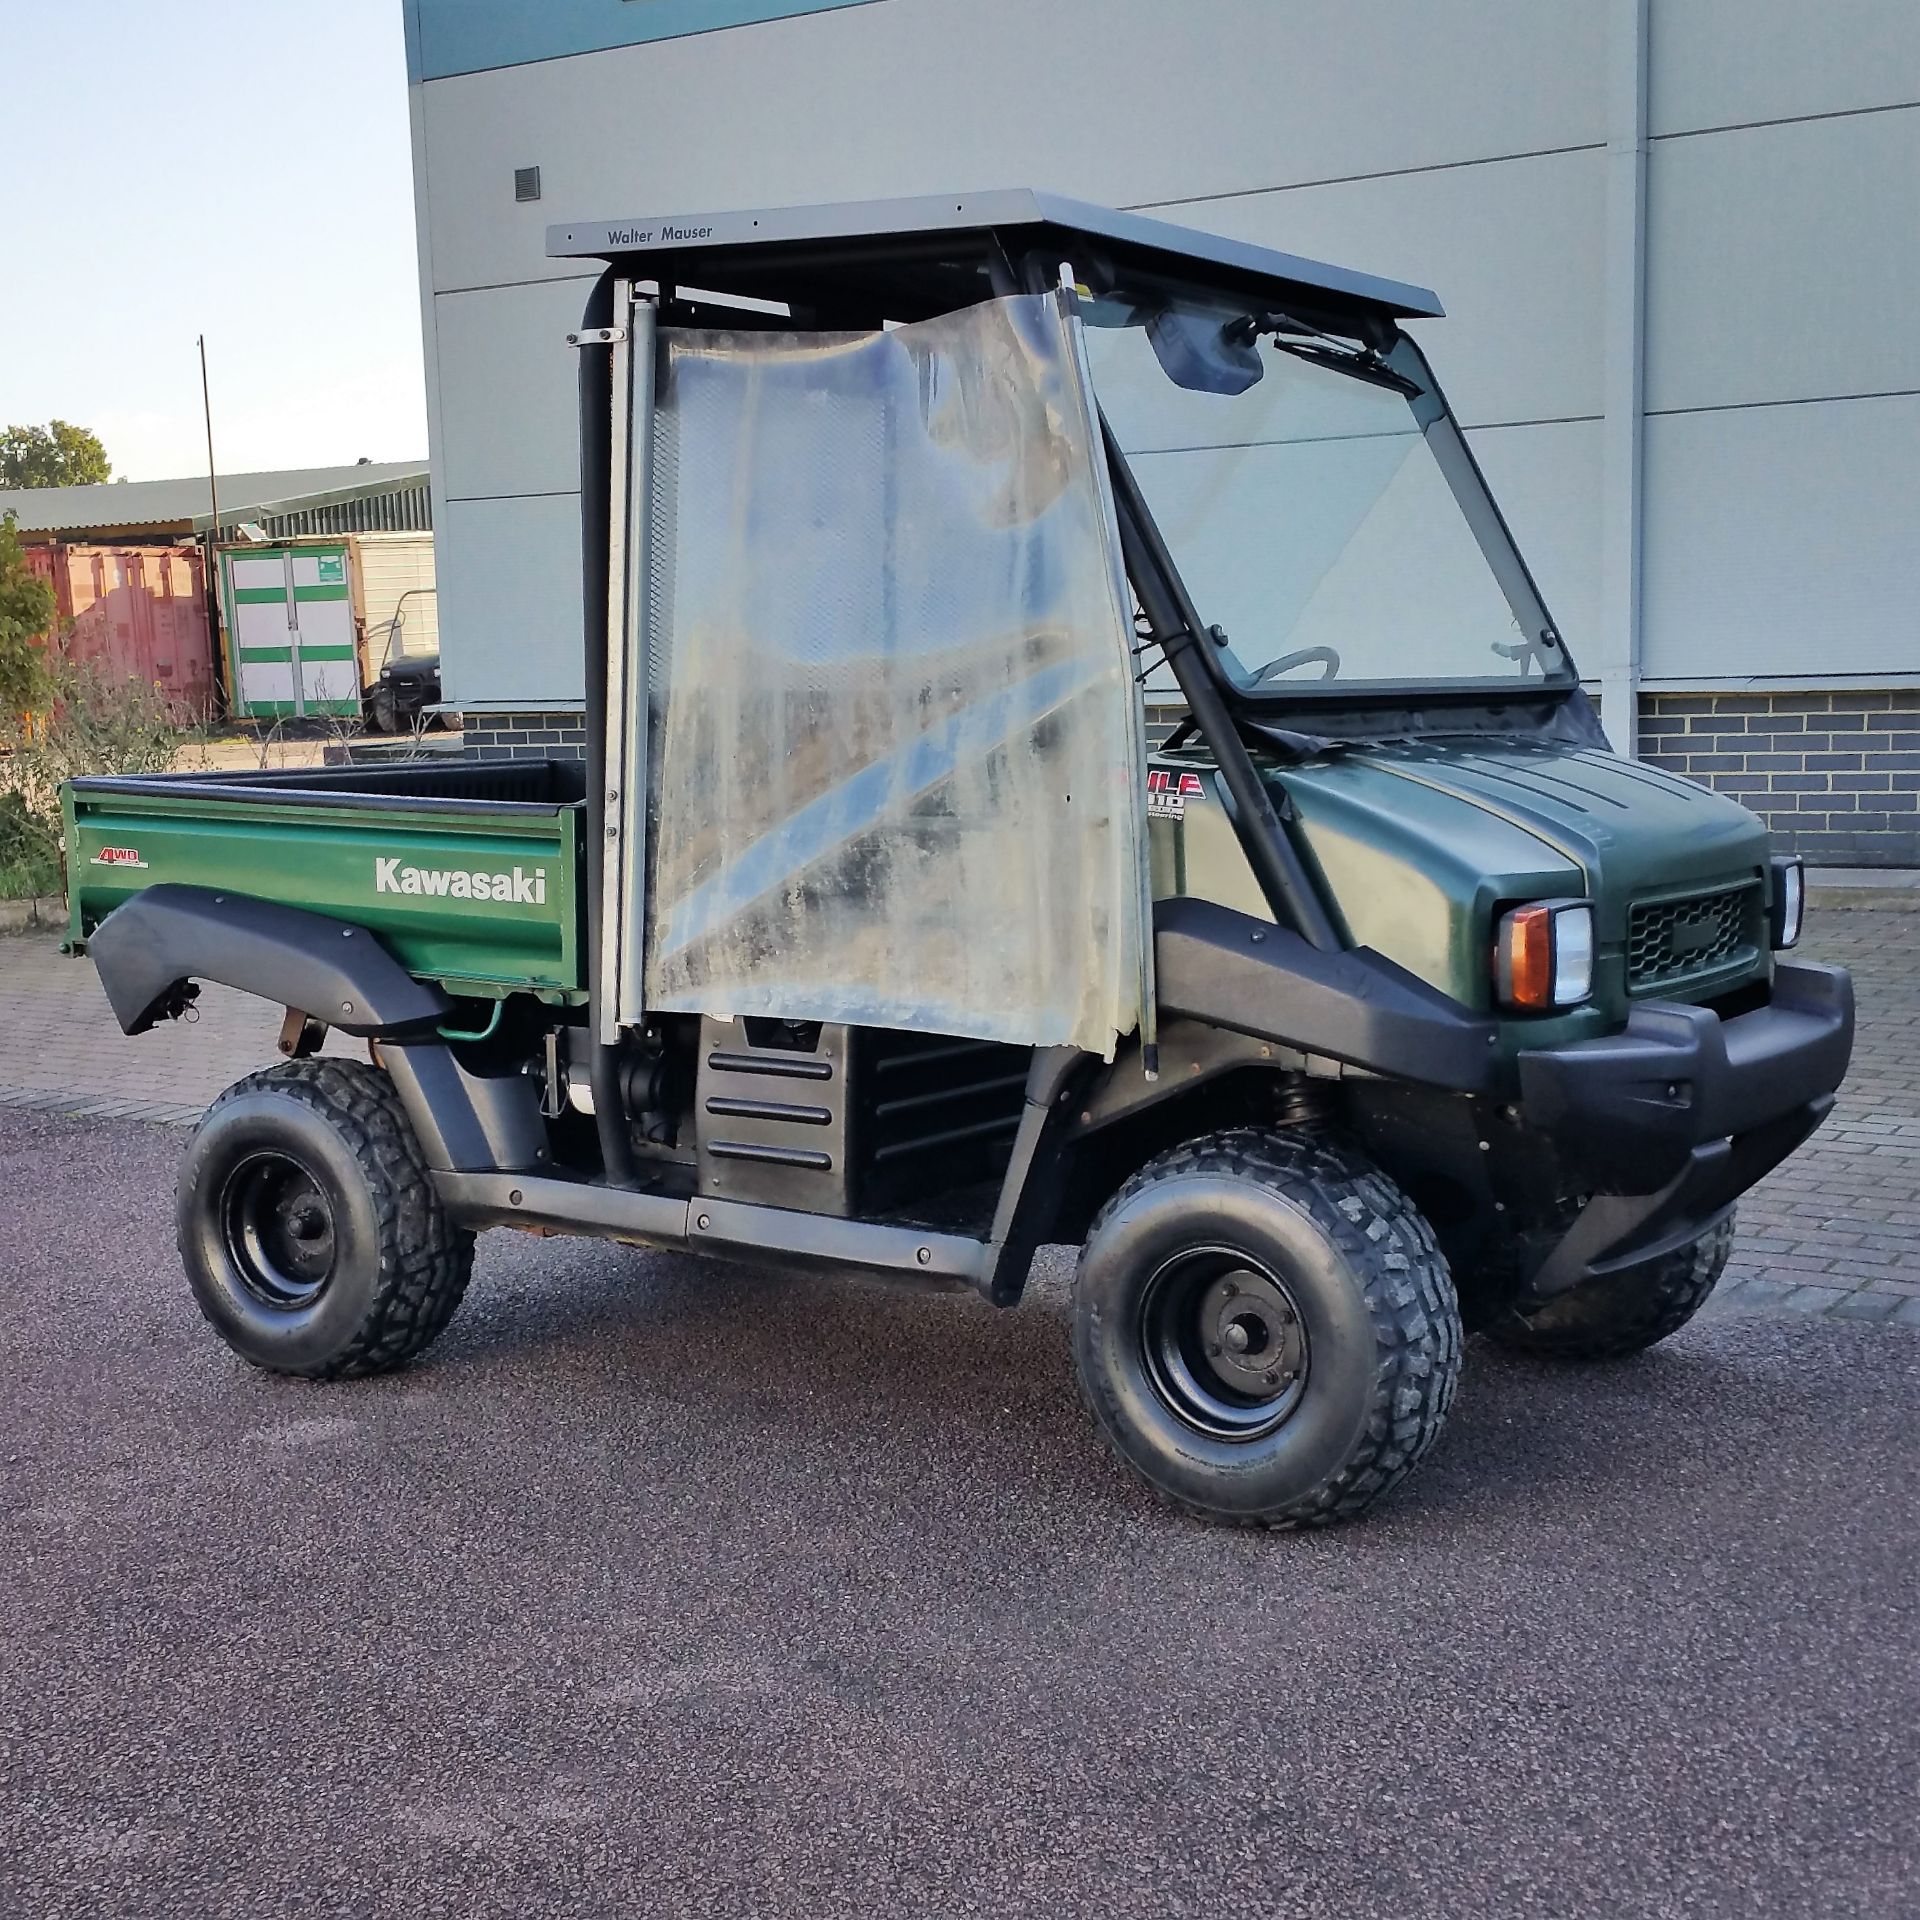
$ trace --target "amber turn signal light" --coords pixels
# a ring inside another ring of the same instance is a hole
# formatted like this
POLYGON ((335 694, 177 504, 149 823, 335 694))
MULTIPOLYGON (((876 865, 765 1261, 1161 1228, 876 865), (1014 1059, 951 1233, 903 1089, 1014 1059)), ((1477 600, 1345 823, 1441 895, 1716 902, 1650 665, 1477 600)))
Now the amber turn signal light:
POLYGON ((1547 902, 1515 909, 1501 918, 1494 955, 1498 996, 1505 1005, 1526 1010, 1550 1010, 1579 1004, 1591 996, 1594 952, 1593 908, 1588 902, 1547 902))

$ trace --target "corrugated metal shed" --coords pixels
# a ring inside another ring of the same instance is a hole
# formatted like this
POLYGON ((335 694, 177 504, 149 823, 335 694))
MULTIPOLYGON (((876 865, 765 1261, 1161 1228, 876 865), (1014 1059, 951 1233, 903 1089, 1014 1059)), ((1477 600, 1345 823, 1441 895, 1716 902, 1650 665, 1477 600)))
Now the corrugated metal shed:
MULTIPOLYGON (((374 530, 423 531, 431 527, 427 461, 423 460, 218 476, 221 531, 247 521, 274 535, 374 530)), ((207 477, 73 487, 0 491, 0 517, 12 512, 24 538, 103 536, 112 540, 139 535, 177 537, 206 532, 212 520, 207 477)))
MULTIPOLYGON (((430 536, 432 524, 430 490, 424 475, 417 483, 380 493, 363 494, 325 504, 310 505, 286 512, 261 514, 256 521, 270 537, 369 532, 422 533, 430 536)), ((230 527, 238 516, 228 516, 223 506, 222 521, 230 527)))

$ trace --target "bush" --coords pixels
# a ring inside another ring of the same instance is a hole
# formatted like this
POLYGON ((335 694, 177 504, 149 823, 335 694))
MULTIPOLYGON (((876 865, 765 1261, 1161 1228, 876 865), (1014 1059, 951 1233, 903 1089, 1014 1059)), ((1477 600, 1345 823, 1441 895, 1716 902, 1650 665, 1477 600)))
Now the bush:
POLYGON ((0 515, 0 715, 13 716, 39 710, 48 692, 44 639, 53 622, 57 604, 53 588, 33 571, 17 534, 14 514, 0 515))
POLYGON ((0 761, 0 898, 59 891, 62 876, 63 830, 59 793, 61 783, 76 776, 164 771, 172 766, 185 743, 158 688, 140 680, 112 680, 93 663, 74 660, 60 641, 45 649, 41 711, 3 719, 8 750, 0 761))

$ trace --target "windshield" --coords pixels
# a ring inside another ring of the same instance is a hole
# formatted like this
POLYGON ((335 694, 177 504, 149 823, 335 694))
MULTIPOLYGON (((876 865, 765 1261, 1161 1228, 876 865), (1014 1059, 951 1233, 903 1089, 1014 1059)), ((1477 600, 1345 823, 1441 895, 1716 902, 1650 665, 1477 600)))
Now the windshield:
POLYGON ((1226 631, 1220 663, 1240 688, 1284 695, 1484 683, 1513 691, 1571 677, 1551 632, 1418 355, 1405 347, 1383 362, 1353 339, 1333 336, 1284 313, 1257 313, 1183 292, 1135 299, 1127 291, 1083 304, 1088 357, 1095 390, 1203 620, 1226 631), (1467 515, 1473 509, 1496 545, 1525 611, 1525 626, 1467 515))

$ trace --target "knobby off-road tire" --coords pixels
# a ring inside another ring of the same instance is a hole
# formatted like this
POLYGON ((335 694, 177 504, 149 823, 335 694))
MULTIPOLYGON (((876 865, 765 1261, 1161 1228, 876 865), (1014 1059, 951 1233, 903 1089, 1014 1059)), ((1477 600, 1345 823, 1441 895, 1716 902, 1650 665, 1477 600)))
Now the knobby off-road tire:
POLYGON ((1525 1314, 1509 1310, 1486 1329, 1489 1338, 1505 1348, 1533 1355, 1580 1363, 1626 1358, 1659 1343, 1687 1323, 1707 1300, 1727 1264, 1735 1232, 1732 1214, 1697 1240, 1665 1256, 1578 1286, 1525 1314))
POLYGON ((471 1273, 475 1236, 449 1221, 424 1164, 415 1136, 388 1077, 368 1063, 309 1058, 253 1074, 223 1093, 208 1111, 188 1148, 177 1189, 178 1245, 201 1313, 239 1355, 265 1370, 324 1379, 373 1374, 404 1366, 444 1330, 464 1295, 471 1273))
POLYGON ((1093 1224, 1080 1260, 1074 1289, 1074 1344, 1083 1398, 1123 1459, 1174 1504, 1208 1520, 1273 1528, 1316 1526, 1356 1516, 1400 1482, 1434 1443, 1454 1396, 1463 1337, 1450 1271, 1426 1220, 1392 1181, 1357 1155, 1330 1142, 1247 1128, 1208 1136, 1165 1153, 1124 1183, 1093 1224))

